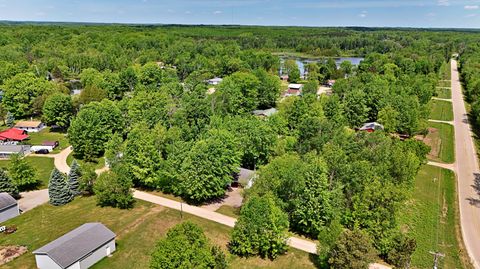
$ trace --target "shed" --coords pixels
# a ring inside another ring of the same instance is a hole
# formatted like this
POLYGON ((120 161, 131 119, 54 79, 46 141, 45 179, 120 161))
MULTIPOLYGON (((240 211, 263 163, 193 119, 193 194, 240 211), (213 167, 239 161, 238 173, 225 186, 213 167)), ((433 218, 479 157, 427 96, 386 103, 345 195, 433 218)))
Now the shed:
POLYGON ((86 223, 33 252, 35 256, 37 267, 41 269, 83 269, 88 268, 115 251, 115 239, 116 235, 104 225, 100 223, 86 223))
POLYGON ((303 87, 303 84, 289 84, 288 86, 287 95, 291 96, 292 95, 296 95, 296 96, 300 95, 303 87))
POLYGON ((0 193, 0 223, 6 221, 19 215, 20 214, 18 204, 16 200, 9 194, 5 192, 1 192, 3 193, 0 193))
POLYGON ((29 153, 30 153, 31 147, 28 145, 16 145, 0 144, 0 158, 9 158, 10 156, 14 154, 18 154, 23 156, 29 153))
POLYGON ((40 132, 44 127, 45 129, 45 124, 40 121, 19 121, 14 127, 17 129, 23 130, 27 132, 40 132))
POLYGON ((359 130, 361 131, 372 132, 380 130, 384 130, 384 126, 376 122, 368 122, 370 123, 365 123, 359 130))

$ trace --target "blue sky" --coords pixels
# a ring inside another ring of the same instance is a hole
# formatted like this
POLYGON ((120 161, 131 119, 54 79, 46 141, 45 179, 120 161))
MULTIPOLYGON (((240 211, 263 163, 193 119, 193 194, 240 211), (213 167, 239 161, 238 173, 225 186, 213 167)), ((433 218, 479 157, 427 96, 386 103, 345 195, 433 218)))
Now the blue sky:
POLYGON ((61 21, 94 22, 143 23, 216 24, 282 25, 323 26, 340 26, 435 27, 480 28, 480 0, 368 0, 364 1, 356 0, 333 0, 329 1, 319 0, 205 0, 75 0, 71 1, 51 0, 0 0, 0 20, 29 21, 61 21))

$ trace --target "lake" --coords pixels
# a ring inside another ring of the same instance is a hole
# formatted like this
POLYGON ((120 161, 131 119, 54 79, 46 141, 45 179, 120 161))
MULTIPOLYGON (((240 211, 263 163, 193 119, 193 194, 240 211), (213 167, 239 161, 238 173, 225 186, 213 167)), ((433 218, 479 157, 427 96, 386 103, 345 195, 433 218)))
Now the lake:
MULTIPOLYGON (((300 71, 300 75, 303 76, 305 72, 305 66, 309 63, 315 63, 326 60, 324 59, 312 59, 308 58, 290 57, 284 57, 280 56, 281 65, 280 74, 282 74, 283 64, 285 60, 291 59, 295 60, 298 66, 300 71)), ((342 62, 347 61, 351 62, 353 66, 358 66, 363 59, 365 58, 361 57, 339 57, 337 58, 333 58, 337 64, 337 68, 339 67, 342 62)))

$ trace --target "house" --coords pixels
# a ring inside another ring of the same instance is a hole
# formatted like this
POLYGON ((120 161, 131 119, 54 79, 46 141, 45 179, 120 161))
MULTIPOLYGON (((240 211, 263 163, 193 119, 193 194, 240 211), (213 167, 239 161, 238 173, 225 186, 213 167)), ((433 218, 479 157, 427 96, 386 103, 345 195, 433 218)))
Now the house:
POLYGON ((17 201, 9 194, 5 192, 1 192, 3 193, 0 193, 0 223, 4 222, 19 215, 20 213, 17 201))
POLYGON ((10 158, 12 154, 18 154, 24 156, 29 153, 30 153, 31 149, 32 148, 28 145, 20 145, 4 144, 0 144, 0 159, 6 159, 10 158))
POLYGON ((269 109, 261 110, 257 110, 253 111, 253 114, 260 117, 269 117, 277 113, 279 111, 275 108, 271 108, 269 109))
POLYGON ((35 256, 37 268, 44 269, 84 269, 90 267, 105 257, 110 255, 116 250, 115 241, 116 235, 104 225, 100 223, 86 223, 33 252, 35 256))
POLYGON ((359 129, 360 131, 373 132, 381 130, 383 131, 384 130, 384 126, 376 122, 369 122, 371 123, 366 123, 359 129))
POLYGON ((11 128, 4 131, 0 132, 0 141, 13 141, 20 142, 24 140, 29 138, 29 137, 26 133, 26 131, 14 128, 11 128))
POLYGON ((288 87, 287 94, 285 95, 290 96, 299 96, 301 93, 303 86, 303 84, 289 84, 288 87))
POLYGON ((46 127, 45 124, 40 121, 19 121, 14 127, 14 128, 26 131, 27 132, 39 132, 44 128, 46 127))
POLYGON ((220 84, 223 80, 222 78, 215 77, 215 78, 207 80, 207 83, 210 85, 216 85, 220 84))

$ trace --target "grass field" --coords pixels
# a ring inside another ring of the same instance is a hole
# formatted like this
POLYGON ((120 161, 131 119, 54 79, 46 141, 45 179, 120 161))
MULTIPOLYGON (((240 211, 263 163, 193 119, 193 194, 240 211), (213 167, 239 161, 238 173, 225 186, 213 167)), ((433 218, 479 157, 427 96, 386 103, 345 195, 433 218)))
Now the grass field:
POLYGON ((430 117, 430 119, 437 120, 449 121, 453 121, 453 108, 452 103, 448 101, 432 100, 430 104, 431 108, 430 117))
POLYGON ((429 134, 424 138, 424 142, 431 147, 431 151, 427 158, 433 161, 448 163, 452 163, 455 161, 454 136, 454 128, 451 124, 429 122, 429 134))
POLYGON ((223 205, 218 209, 215 211, 221 214, 236 218, 238 218, 240 214, 240 208, 234 207, 227 205, 223 205))
POLYGON ((59 147, 58 147, 51 153, 57 153, 66 148, 70 145, 66 136, 66 134, 62 133, 54 132, 50 132, 50 127, 48 127, 37 133, 29 133, 30 139, 26 142, 33 145, 40 145, 45 141, 59 141, 59 147))
POLYGON ((410 198, 402 209, 400 220, 403 229, 416 239, 417 248, 412 257, 412 268, 432 268, 433 264, 433 257, 428 251, 439 251, 445 254, 445 258, 440 260, 440 268, 444 269, 457 268, 466 268, 462 265, 461 258, 461 252, 459 248, 459 242, 457 238, 456 223, 457 210, 456 201, 456 186, 454 174, 448 170, 426 165, 420 171, 415 182, 415 189, 411 199, 410 198))
MULTIPOLYGON (((50 177, 50 175, 54 167, 54 160, 53 158, 43 157, 25 157, 25 158, 30 165, 35 169, 38 181, 41 182, 38 188, 45 188, 48 186, 48 182, 50 177)), ((10 165, 10 160, 0 160, 0 167, 6 169, 8 169, 9 163, 10 165)))
MULTIPOLYGON (((97 161, 92 163, 95 165, 95 169, 100 169, 104 167, 105 165, 105 158, 102 157, 95 160, 97 161)), ((73 152, 69 154, 66 161, 69 166, 75 158, 74 157, 74 152, 73 152)), ((78 160, 77 158, 77 162, 81 165, 85 163, 85 161, 83 160, 78 160)))
MULTIPOLYGON (((178 223, 188 220, 200 225, 212 242, 220 246, 225 250, 230 236, 231 228, 183 213, 183 220, 178 211, 173 210, 141 201, 137 201, 134 208, 130 210, 123 210, 111 208, 102 208, 95 205, 94 197, 82 197, 63 207, 55 207, 48 204, 41 206, 7 222, 6 225, 16 224, 18 229, 16 233, 9 235, 0 234, 0 245, 26 245, 30 251, 1 268, 14 269, 25 269, 35 268, 35 258, 30 252, 86 222, 101 222, 114 231, 117 235, 117 251, 113 253, 112 257, 104 259, 91 268, 113 268, 117 269, 148 268, 150 258, 150 254, 158 240, 163 237, 168 229, 178 223)), ((309 254, 295 250, 291 250, 286 254, 273 261, 256 258, 241 258, 228 254, 227 255, 231 268, 315 268, 309 254)))
POLYGON ((451 99, 451 89, 449 88, 436 88, 436 93, 438 98, 447 99, 451 99))
POLYGON ((451 81, 449 80, 450 78, 450 76, 448 76, 448 80, 445 80, 439 81, 437 86, 442 87, 451 87, 451 81))

